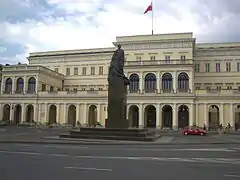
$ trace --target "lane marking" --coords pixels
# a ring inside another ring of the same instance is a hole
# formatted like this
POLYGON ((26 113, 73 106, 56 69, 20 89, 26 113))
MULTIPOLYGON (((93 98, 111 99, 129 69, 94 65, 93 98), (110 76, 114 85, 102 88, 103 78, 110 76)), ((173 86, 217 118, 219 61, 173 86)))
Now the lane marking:
POLYGON ((63 167, 66 169, 74 169, 81 170, 94 171, 106 171, 111 172, 112 170, 113 169, 108 169, 96 168, 92 168, 78 167, 63 167))
POLYGON ((223 176, 228 177, 240 178, 240 175, 228 174, 227 174, 223 176))
POLYGON ((110 156, 77 156, 65 154, 60 154, 42 153, 34 152, 14 151, 7 151, 1 150, 0 153, 7 154, 14 154, 18 155, 19 154, 26 155, 43 156, 62 157, 74 158, 85 159, 95 159, 122 160, 132 160, 151 161, 159 161, 178 162, 192 162, 209 163, 228 164, 240 165, 240 159, 235 159, 217 158, 181 158, 161 157, 130 157, 110 156))
MULTIPOLYGON (((161 149, 153 148, 155 149, 147 148, 121 148, 111 147, 105 148, 107 147, 102 147, 78 146, 70 146, 52 145, 43 145, 39 147, 48 148, 54 148, 71 149, 79 149, 98 150, 112 150, 116 149, 121 150, 119 149, 126 151, 152 151, 156 152, 160 151, 162 152, 167 151, 165 152, 173 151, 171 152, 182 151, 195 151, 202 152, 200 151, 215 152, 236 152, 238 151, 234 148, 230 149, 224 148, 207 148, 189 149, 169 149, 163 148, 165 149, 161 149)), ((34 147, 37 145, 18 144, 20 145, 15 145, 18 146, 34 147)))

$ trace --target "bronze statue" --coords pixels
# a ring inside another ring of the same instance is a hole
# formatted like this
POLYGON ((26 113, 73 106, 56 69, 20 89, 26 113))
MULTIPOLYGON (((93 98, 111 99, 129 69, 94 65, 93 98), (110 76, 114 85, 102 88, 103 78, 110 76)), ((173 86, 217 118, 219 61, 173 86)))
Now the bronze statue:
POLYGON ((125 85, 129 85, 130 84, 129 80, 124 74, 124 59, 125 55, 124 54, 124 50, 121 49, 121 45, 119 43, 118 48, 114 53, 112 57, 112 58, 109 69, 108 76, 108 82, 110 82, 112 77, 116 76, 120 77, 124 79, 124 83, 125 85))

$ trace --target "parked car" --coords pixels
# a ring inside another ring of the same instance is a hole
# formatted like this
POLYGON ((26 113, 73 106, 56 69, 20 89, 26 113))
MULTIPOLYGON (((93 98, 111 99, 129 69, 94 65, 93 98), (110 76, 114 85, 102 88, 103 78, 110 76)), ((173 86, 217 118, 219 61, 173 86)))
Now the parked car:
POLYGON ((10 121, 8 120, 3 120, 1 121, 0 122, 0 126, 6 126, 10 125, 10 121))
POLYGON ((198 128, 186 128, 184 129, 183 129, 182 133, 185 135, 199 135, 203 136, 206 135, 206 131, 198 128))

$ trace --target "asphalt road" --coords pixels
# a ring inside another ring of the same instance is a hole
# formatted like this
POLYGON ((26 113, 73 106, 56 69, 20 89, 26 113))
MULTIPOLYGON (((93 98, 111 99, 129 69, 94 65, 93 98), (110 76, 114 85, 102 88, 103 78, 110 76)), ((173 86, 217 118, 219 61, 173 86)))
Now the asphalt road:
POLYGON ((231 180, 240 179, 240 145, 225 145, 179 146, 170 145, 160 146, 153 146, 147 145, 137 146, 115 146, 76 146, 54 145, 6 144, 0 144, 0 164, 1 180, 19 180, 23 179, 48 180, 74 180, 85 179, 112 180, 133 179, 144 180, 148 179, 155 180, 163 179, 164 180, 188 179, 193 178, 196 180, 211 180, 215 179, 222 180, 231 180))

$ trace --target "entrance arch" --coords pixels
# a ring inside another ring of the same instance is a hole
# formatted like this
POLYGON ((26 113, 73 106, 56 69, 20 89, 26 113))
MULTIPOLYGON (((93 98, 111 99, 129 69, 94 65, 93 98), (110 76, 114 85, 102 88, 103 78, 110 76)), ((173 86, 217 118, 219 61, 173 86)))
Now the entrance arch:
POLYGON ((189 108, 185 105, 181 105, 178 109, 178 127, 180 128, 184 128, 189 126, 189 108))
POLYGON ((165 105, 164 107, 163 105, 162 112, 162 124, 163 128, 172 128, 172 107, 169 105, 165 105))
POLYGON ((129 116, 128 114, 129 122, 129 127, 139 127, 139 110, 138 106, 134 105, 132 105, 131 107, 130 105, 129 112, 129 116))
POLYGON ((97 107, 95 105, 91 105, 89 108, 88 119, 88 124, 90 127, 94 126, 92 127, 96 127, 97 123, 97 107))
POLYGON ((31 105, 27 105, 26 110, 26 122, 34 122, 34 106, 30 104, 31 105))
POLYGON ((240 129, 240 105, 237 105, 234 110, 235 110, 234 113, 235 111, 234 116, 235 114, 235 118, 234 121, 235 119, 235 123, 234 126, 235 124, 235 129, 240 129))
POLYGON ((144 117, 145 127, 152 128, 156 128, 156 110, 155 106, 151 105, 148 105, 145 109, 144 117))
POLYGON ((17 104, 14 109, 14 121, 17 125, 18 124, 21 122, 22 110, 22 106, 19 104, 17 104))
POLYGON ((217 130, 218 129, 220 124, 219 113, 219 107, 216 105, 211 105, 209 108, 209 129, 213 129, 217 130))
POLYGON ((8 121, 10 120, 10 105, 6 104, 3 106, 2 112, 3 114, 3 119, 1 120, 8 121))
POLYGON ((74 127, 76 124, 76 106, 74 105, 70 105, 68 109, 68 125, 70 125, 74 127))
POLYGON ((49 115, 48 124, 50 125, 58 123, 57 122, 56 118, 57 112, 57 107, 55 105, 51 105, 49 108, 49 115))

